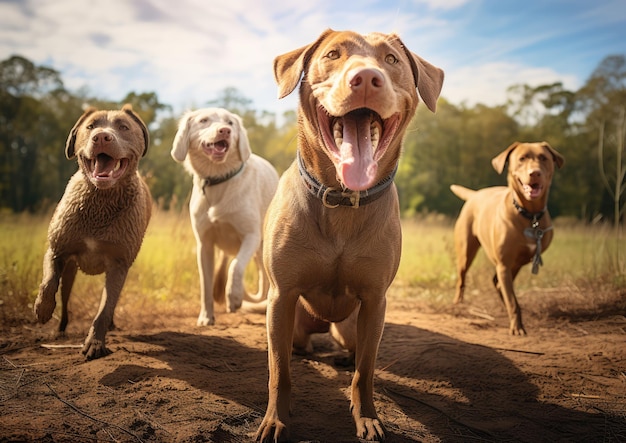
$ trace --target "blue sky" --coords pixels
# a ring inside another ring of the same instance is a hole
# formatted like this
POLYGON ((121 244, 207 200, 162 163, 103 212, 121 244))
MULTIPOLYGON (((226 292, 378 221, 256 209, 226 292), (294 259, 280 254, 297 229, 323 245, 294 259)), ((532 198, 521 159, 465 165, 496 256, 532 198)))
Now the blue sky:
POLYGON ((291 2, 284 0, 233 0, 220 2, 209 0, 0 0, 0 61, 16 54, 59 71, 66 87, 73 91, 84 88, 97 97, 119 101, 129 92, 156 92, 161 102, 172 105, 175 112, 204 106, 226 87, 234 87, 251 100, 254 108, 280 114, 297 106, 296 93, 278 102, 272 71, 272 61, 275 56, 310 43, 326 28, 399 33, 407 47, 447 72, 442 95, 454 104, 502 104, 506 99, 506 88, 514 84, 537 85, 560 81, 571 91, 579 88, 606 55, 626 54, 626 2, 622 0, 528 0, 522 1, 500 0, 314 0, 291 2))

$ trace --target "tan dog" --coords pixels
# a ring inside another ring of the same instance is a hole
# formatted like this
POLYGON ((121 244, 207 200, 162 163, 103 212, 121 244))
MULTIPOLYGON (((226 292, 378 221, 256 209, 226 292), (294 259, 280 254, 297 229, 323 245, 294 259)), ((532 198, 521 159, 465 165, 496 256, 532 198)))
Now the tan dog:
POLYGON ((548 195, 555 167, 562 168, 565 158, 545 142, 535 143, 523 143, 515 142, 491 161, 496 171, 501 174, 508 162, 508 186, 489 187, 476 191, 452 184, 451 189, 457 196, 466 201, 456 222, 454 232, 458 278, 454 303, 463 301, 466 274, 481 244, 496 270, 493 281, 506 307, 510 321, 510 334, 525 335, 520 309, 513 288, 513 282, 521 267, 533 260, 533 273, 537 273, 541 260, 541 253, 547 249, 553 237, 552 221, 547 209, 548 195))
POLYGON ((68 321, 67 305, 78 268, 90 275, 106 273, 105 284, 99 310, 90 329, 82 350, 87 359, 99 358, 111 352, 105 347, 105 335, 113 320, 114 311, 128 272, 138 253, 150 218, 152 202, 149 190, 137 171, 138 160, 147 153, 149 138, 147 127, 129 104, 120 111, 99 111, 93 108, 87 109, 73 127, 67 140, 65 152, 68 159, 78 158, 79 169, 70 180, 52 218, 48 232, 49 246, 44 258, 43 280, 33 309, 40 322, 45 323, 51 318, 56 305, 55 295, 61 282, 62 314, 58 332, 63 335, 68 321))
POLYGON ((272 441, 286 439, 288 432, 291 387, 290 364, 293 336, 296 346, 306 348, 309 333, 316 332, 315 323, 333 322, 332 333, 339 342, 356 353, 356 367, 351 390, 351 408, 358 436, 368 440, 382 440, 385 432, 373 405, 373 376, 378 348, 383 330, 386 301, 385 294, 395 275, 400 258, 401 238, 398 199, 393 179, 400 155, 404 133, 416 109, 419 94, 433 112, 443 83, 443 72, 409 51, 397 36, 374 33, 365 35, 327 30, 312 44, 277 57, 274 62, 274 72, 281 98, 289 94, 300 84, 298 158, 282 176, 276 196, 269 208, 265 232, 264 259, 270 279, 267 314, 269 371, 269 400, 266 413, 257 433, 257 440, 272 441))
POLYGON ((191 222, 197 245, 197 257, 201 286, 201 308, 197 324, 203 326, 215 324, 213 301, 226 301, 227 311, 233 312, 240 308, 244 299, 255 302, 266 300, 269 285, 262 262, 262 225, 267 208, 275 192, 278 182, 278 174, 271 164, 264 159, 251 153, 247 133, 239 116, 220 108, 206 108, 184 114, 181 119, 171 153, 174 160, 182 162, 193 177, 193 188, 189 206, 191 222), (258 295, 250 296, 244 291, 244 275, 247 265, 254 256, 258 272, 258 295), (216 251, 220 264, 214 276, 216 251), (229 267, 227 262, 234 257, 229 267))

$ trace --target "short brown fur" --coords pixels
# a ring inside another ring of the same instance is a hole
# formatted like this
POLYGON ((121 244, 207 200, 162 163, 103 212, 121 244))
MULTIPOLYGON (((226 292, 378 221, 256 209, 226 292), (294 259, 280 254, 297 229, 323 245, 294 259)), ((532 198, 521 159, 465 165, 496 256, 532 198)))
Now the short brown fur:
MULTIPOLYGON (((379 199, 359 207, 326 205, 305 186, 296 160, 282 176, 276 195, 268 210, 265 232, 264 259, 270 280, 267 315, 269 374, 269 400, 266 414, 257 433, 257 440, 274 441, 285 439, 288 433, 291 395, 290 360, 293 345, 304 349, 309 348, 309 334, 320 329, 310 325, 321 322, 332 322, 331 330, 337 341, 356 353, 356 367, 351 390, 351 408, 358 437, 368 440, 384 440, 384 429, 376 414, 373 402, 373 375, 378 347, 383 330, 386 301, 385 294, 396 273, 401 254, 401 234, 397 193, 394 184, 387 188, 379 199)), ((281 97, 290 93, 300 84, 298 148, 304 168, 323 185, 349 192, 348 179, 364 190, 390 176, 398 162, 405 130, 414 114, 418 101, 417 89, 428 107, 434 111, 443 80, 443 72, 407 50, 397 36, 376 33, 365 35, 327 30, 312 44, 275 58, 274 71, 281 97), (366 139, 360 152, 353 151, 356 163, 346 164, 346 153, 338 153, 326 134, 337 119, 347 126, 354 110, 365 108, 373 120, 372 125, 396 122, 396 130, 381 130, 381 141, 389 133, 393 134, 385 150, 381 153, 381 142, 372 155, 366 139), (368 166, 367 172, 358 167, 359 161, 368 166)))
POLYGON ((514 292, 513 282, 520 269, 534 258, 536 251, 536 239, 524 234, 531 225, 530 214, 541 214, 537 228, 544 235, 541 239, 541 251, 546 251, 553 237, 552 221, 547 210, 548 195, 555 168, 561 168, 565 158, 546 142, 530 143, 515 142, 491 161, 496 171, 501 174, 508 162, 508 186, 499 186, 486 188, 476 191, 453 184, 450 189, 460 198, 466 201, 456 222, 454 232, 458 278, 454 303, 463 302, 466 274, 481 244, 496 270, 493 281, 506 307, 510 321, 509 330, 512 335, 525 335, 526 331, 522 322, 521 310, 514 292), (515 206, 514 201, 523 208, 525 215, 515 206), (533 195, 528 195, 534 187, 533 195))

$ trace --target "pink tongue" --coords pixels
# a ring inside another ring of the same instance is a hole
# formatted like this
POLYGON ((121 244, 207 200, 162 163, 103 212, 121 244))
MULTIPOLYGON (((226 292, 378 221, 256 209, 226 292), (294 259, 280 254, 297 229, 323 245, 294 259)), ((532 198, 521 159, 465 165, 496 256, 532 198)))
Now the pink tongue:
POLYGON ((528 185, 523 185, 524 191, 529 198, 534 198, 538 197, 540 193, 540 189, 538 188, 533 188, 532 186, 528 185))
POLYGON ((110 174, 114 167, 116 161, 111 157, 107 155, 101 154, 96 157, 96 164, 95 166, 94 175, 99 176, 106 176, 110 174))
POLYGON ((369 116, 361 115, 348 115, 343 117, 343 142, 340 148, 341 161, 336 166, 339 177, 342 183, 348 188, 355 191, 364 190, 373 186, 376 177, 377 165, 373 158, 373 153, 370 132, 370 120, 369 116))

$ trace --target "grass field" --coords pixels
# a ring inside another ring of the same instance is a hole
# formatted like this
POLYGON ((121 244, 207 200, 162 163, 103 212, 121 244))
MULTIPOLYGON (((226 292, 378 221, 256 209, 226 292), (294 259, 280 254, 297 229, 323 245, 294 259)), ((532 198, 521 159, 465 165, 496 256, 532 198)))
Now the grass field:
MULTIPOLYGON (((195 255, 195 243, 187 213, 163 212, 155 211, 138 257, 129 274, 122 296, 121 311, 126 305, 131 312, 140 312, 148 315, 155 310, 162 311, 195 313, 198 305, 199 287, 195 255)), ((567 291, 572 288, 619 291, 625 287, 626 240, 616 238, 614 230, 606 226, 588 226, 569 223, 561 226, 557 220, 555 224, 555 237, 550 248, 543 256, 544 266, 537 275, 532 275, 529 267, 522 269, 516 281, 517 291, 557 288, 567 291)), ((5 325, 33 320, 32 305, 37 293, 42 273, 41 267, 46 245, 46 232, 50 215, 2 214, 0 220, 0 318, 5 325)), ((403 252, 400 267, 394 285, 402 289, 393 293, 403 296, 420 297, 433 306, 448 304, 452 301, 455 280, 453 240, 452 236, 453 220, 433 216, 403 221, 403 252)), ((87 314, 91 317, 98 303, 103 283, 103 276, 88 276, 79 273, 74 287, 71 305, 73 315, 87 314)), ((490 290, 493 268, 481 251, 468 275, 468 291, 490 290)), ((255 284, 254 272, 250 270, 248 277, 251 290, 255 284)))

